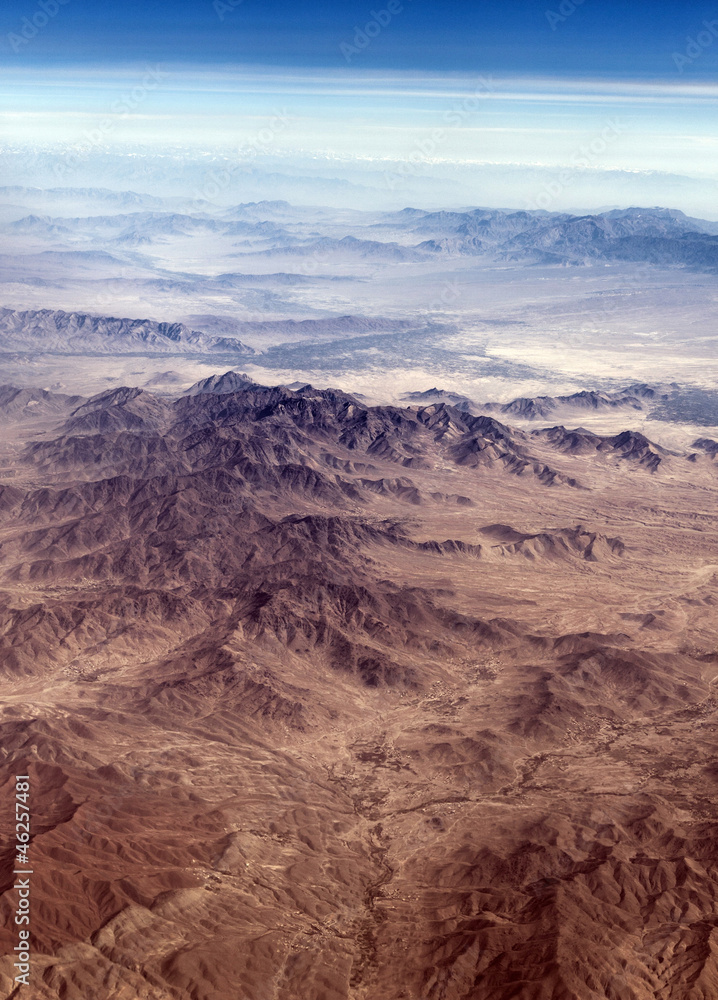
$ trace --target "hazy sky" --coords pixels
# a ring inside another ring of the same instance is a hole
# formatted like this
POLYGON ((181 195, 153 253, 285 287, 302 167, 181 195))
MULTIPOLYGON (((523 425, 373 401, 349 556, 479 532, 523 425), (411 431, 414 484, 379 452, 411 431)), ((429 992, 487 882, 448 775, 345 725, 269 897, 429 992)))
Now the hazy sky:
POLYGON ((651 198, 715 216, 718 206, 715 192, 718 8, 700 4, 558 0, 512 0, 499 4, 414 0, 290 3, 268 0, 175 0, 171 3, 81 0, 5 0, 1 16, 5 68, 0 73, 0 122, 2 146, 63 143, 99 151, 135 143, 170 144, 208 151, 231 146, 238 158, 310 163, 335 172, 411 162, 406 190, 422 175, 488 170, 507 165, 514 170, 572 172, 559 181, 521 179, 512 203, 526 205, 553 182, 552 207, 609 202, 614 173, 627 177, 638 197, 643 176, 651 198))

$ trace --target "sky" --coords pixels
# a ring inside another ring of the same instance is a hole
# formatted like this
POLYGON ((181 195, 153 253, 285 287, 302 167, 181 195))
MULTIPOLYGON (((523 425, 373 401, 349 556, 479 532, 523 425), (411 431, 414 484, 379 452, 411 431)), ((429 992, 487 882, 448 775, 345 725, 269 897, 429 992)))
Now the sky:
MULTIPOLYGON (((718 9, 711 3, 659 2, 655 0, 504 0, 500 4, 468 0, 395 0, 391 7, 386 0, 303 0, 174 0, 165 3, 154 0, 44 0, 49 22, 15 52, 7 35, 21 33, 25 18, 43 21, 41 0, 4 0, 0 28, 11 64, 108 64, 155 60, 206 65, 245 65, 341 68, 348 59, 369 69, 420 70, 430 72, 489 72, 535 76, 670 78, 677 72, 671 55, 685 51, 688 38, 702 31, 702 22, 718 18, 718 9), (380 29, 358 54, 340 50, 342 45, 361 47, 363 30, 374 22, 380 29)), ((714 79, 718 62, 714 46, 708 46, 685 70, 694 79, 714 79)))
POLYGON ((280 0, 176 0, 164 2, 74 0, 5 0, 0 18, 3 67, 0 71, 0 140, 2 150, 68 146, 96 153, 165 144, 199 155, 230 154, 273 170, 310 169, 339 177, 400 171, 397 198, 447 182, 447 199, 492 197, 529 208, 549 185, 554 208, 612 203, 611 191, 624 184, 633 201, 643 193, 712 218, 717 216, 715 123, 718 92, 718 8, 703 4, 601 0, 507 0, 499 5, 465 0, 396 0, 287 3, 280 0), (517 178, 515 194, 486 180, 504 166, 517 178))

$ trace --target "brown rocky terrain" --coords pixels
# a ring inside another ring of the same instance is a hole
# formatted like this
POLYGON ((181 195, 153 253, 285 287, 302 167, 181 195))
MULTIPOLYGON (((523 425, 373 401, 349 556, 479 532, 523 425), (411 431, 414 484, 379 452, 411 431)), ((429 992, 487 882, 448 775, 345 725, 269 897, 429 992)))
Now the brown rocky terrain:
POLYGON ((341 391, 260 387, 242 378, 208 379, 178 400, 136 389, 111 390, 88 400, 5 394, 7 426, 13 428, 12 476, 0 479, 0 780, 3 788, 1 997, 76 1000, 712 1000, 718 995, 718 701, 713 690, 718 673, 718 484, 711 442, 696 443, 699 455, 668 452, 633 430, 610 436, 559 427, 527 432, 447 404, 371 408, 341 391), (14 984, 14 775, 32 776, 32 986, 14 984), (20 425, 18 414, 36 398, 44 420, 20 425))

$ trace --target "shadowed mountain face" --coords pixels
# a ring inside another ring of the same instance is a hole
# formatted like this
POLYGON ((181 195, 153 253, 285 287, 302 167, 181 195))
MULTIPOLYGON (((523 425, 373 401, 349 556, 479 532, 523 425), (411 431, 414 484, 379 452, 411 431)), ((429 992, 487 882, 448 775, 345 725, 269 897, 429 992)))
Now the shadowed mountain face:
MULTIPOLYGON (((244 375, 206 378, 177 400, 128 387, 76 399, 2 387, 2 419, 24 442, 7 479, 0 474, 0 638, 2 781, 7 791, 18 772, 32 775, 34 1000, 237 1000, 706 1000, 718 994, 714 937, 718 918, 716 772, 718 490, 713 440, 696 440, 693 454, 670 453, 634 431, 606 436, 560 426, 528 432, 433 397, 410 407, 369 407, 342 391, 259 387, 244 375), (25 421, 30 402, 42 408, 42 430, 25 421)), ((12 995, 13 851, 3 849, 1 994, 12 995)), ((574 405, 620 407, 625 399, 595 392, 574 405)), ((629 407, 646 395, 637 385, 628 392, 629 407)), ((0 819, 9 837, 9 810, 0 819)))

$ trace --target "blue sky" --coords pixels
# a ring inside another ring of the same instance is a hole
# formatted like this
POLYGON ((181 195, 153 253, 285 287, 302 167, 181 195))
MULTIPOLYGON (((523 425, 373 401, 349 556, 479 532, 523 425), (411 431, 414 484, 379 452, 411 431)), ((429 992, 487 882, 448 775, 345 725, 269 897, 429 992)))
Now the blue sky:
MULTIPOLYGON (((355 61, 369 69, 381 68, 518 74, 652 78, 670 77, 675 71, 670 55, 685 50, 688 38, 701 31, 702 21, 718 18, 716 5, 697 3, 595 0, 510 0, 491 4, 480 0, 394 0, 399 9, 355 61)), ((104 64, 153 60, 200 64, 265 65, 287 67, 332 67, 346 65, 340 44, 352 45, 356 27, 362 29, 373 20, 372 12, 387 11, 387 0, 316 0, 300 3, 277 0, 174 0, 162 3, 157 0, 64 0, 41 0, 57 11, 31 41, 15 52, 7 39, 40 11, 40 0, 4 0, 0 23, 5 52, 11 64, 84 63, 104 64)), ((718 66, 715 48, 707 47, 689 68, 692 77, 710 79, 718 66)))

